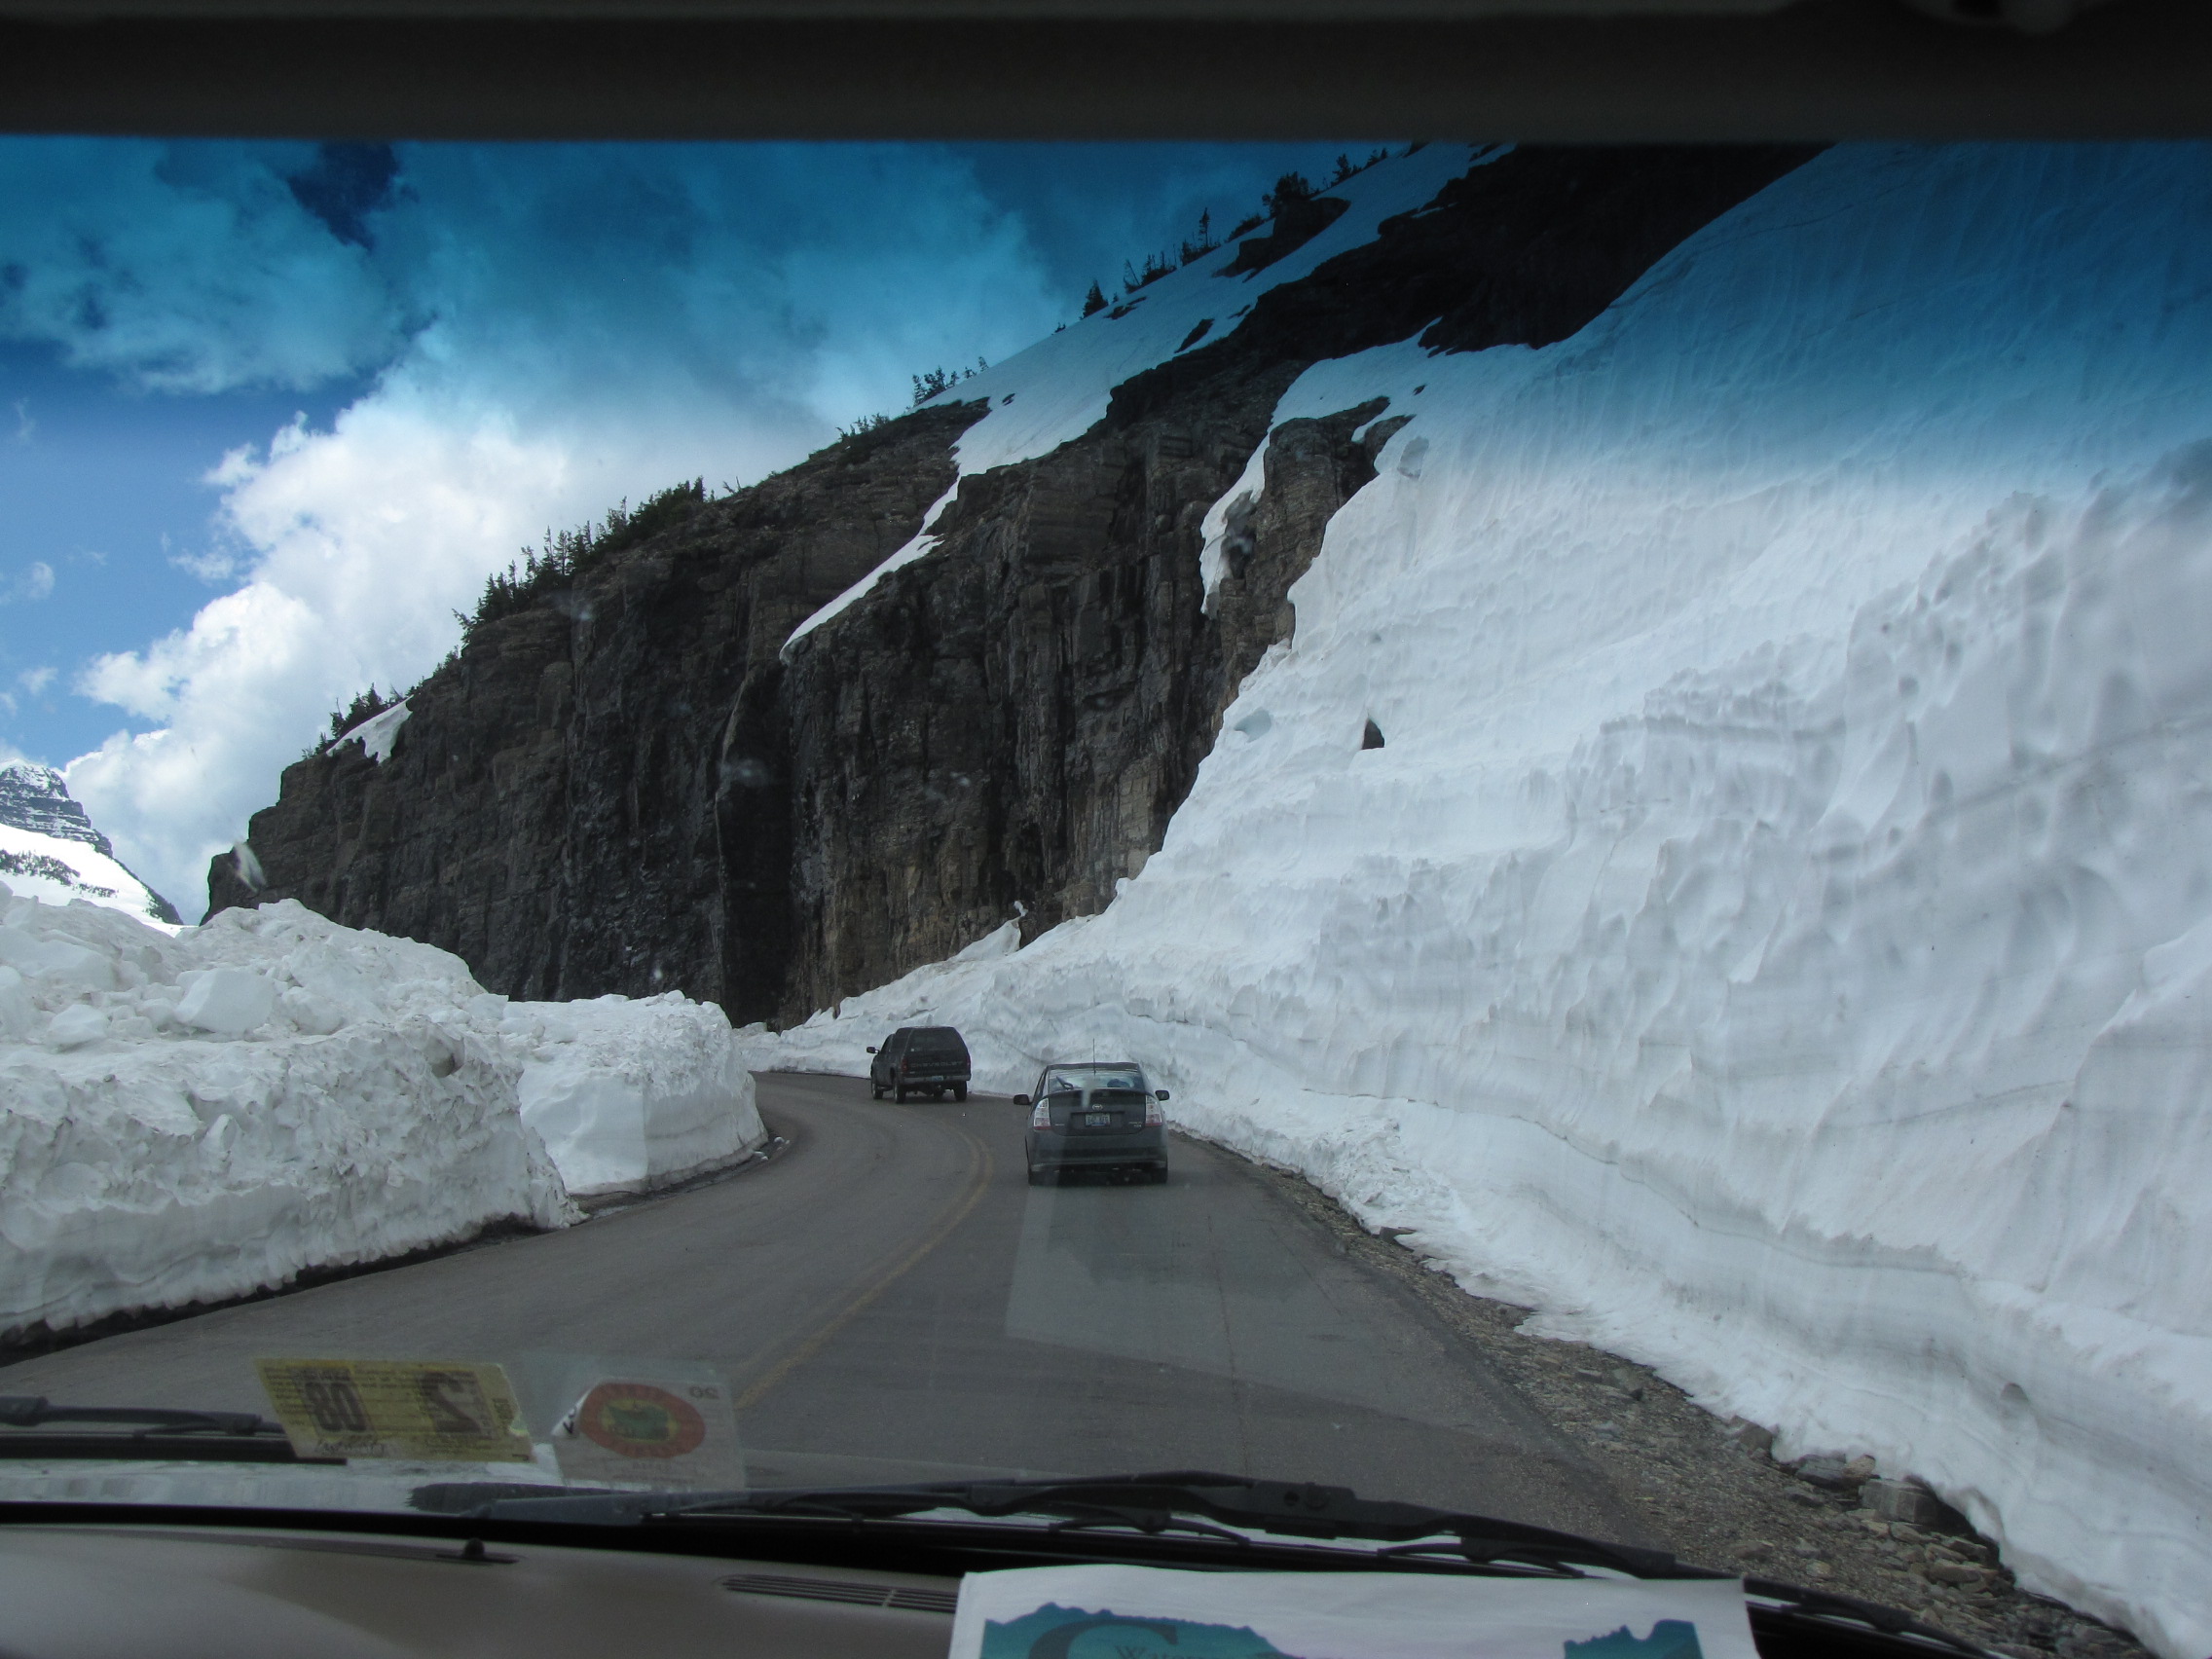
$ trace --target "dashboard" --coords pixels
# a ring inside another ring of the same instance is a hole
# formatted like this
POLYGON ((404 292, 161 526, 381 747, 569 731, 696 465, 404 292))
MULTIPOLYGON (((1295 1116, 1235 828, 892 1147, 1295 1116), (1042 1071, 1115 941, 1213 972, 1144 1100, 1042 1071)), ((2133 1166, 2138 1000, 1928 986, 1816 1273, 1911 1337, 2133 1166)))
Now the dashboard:
POLYGON ((88 1659, 129 1653, 137 1659, 425 1659, 429 1656, 569 1656, 811 1655, 826 1659, 937 1659, 947 1650, 959 1580, 915 1574, 608 1550, 313 1530, 21 1524, 0 1530, 0 1659, 88 1659))

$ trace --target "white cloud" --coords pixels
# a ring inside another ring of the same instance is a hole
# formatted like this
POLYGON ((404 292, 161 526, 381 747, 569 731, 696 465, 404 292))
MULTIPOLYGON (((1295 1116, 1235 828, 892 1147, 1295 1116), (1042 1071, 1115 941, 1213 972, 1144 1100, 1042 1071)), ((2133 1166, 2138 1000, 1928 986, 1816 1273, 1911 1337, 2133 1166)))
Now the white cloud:
POLYGON ((237 577, 240 571, 240 559, 236 553, 223 549, 212 548, 198 553, 170 554, 167 562, 173 567, 183 571, 209 585, 219 585, 237 577))
POLYGON ((55 573, 52 565, 41 559, 29 563, 0 596, 0 604, 18 602, 38 602, 50 597, 55 588, 55 573))
MULTIPOLYGON (((262 450, 231 454, 210 477, 225 493, 220 539, 237 547, 245 581, 146 649, 103 656, 78 676, 77 688, 157 728, 118 734, 68 767, 69 785, 141 873, 189 912, 197 908, 208 858, 237 839, 334 707, 366 683, 412 684, 448 651, 486 576, 530 541, 686 477, 746 482, 798 459, 858 415, 904 405, 913 369, 1011 351, 1053 326, 1065 299, 1049 291, 1017 222, 985 202, 964 164, 942 153, 891 147, 758 147, 742 172, 699 149, 455 147, 403 151, 411 201, 378 218, 376 256, 431 320, 414 332, 371 390, 319 431, 296 421, 262 450)), ((208 361, 277 360, 248 342, 201 353, 208 361)))
POLYGON ((36 695, 44 692, 56 677, 56 670, 50 666, 24 671, 18 676, 18 682, 29 694, 36 695))

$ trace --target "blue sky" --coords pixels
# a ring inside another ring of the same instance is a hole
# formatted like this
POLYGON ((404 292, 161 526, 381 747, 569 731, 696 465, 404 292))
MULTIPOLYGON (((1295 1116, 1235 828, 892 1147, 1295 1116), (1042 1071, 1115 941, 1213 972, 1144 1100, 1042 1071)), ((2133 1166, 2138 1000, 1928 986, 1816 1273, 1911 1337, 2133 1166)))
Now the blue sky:
POLYGON ((219 494, 204 478, 226 451, 263 442, 301 411, 322 425, 364 387, 345 382, 310 396, 254 389, 190 398, 150 394, 61 364, 54 347, 18 344, 0 346, 0 743, 56 766, 96 746, 118 726, 117 709, 72 692, 73 673, 95 654, 133 649, 185 622, 235 571, 240 549, 212 520, 219 494))
POLYGON ((1367 145, 353 145, 0 138, 0 755, 60 764, 123 856, 191 915, 203 904, 205 858, 237 837, 336 704, 369 682, 412 683, 455 643, 453 613, 524 543, 686 476, 742 485, 801 458, 859 416, 904 406, 914 372, 1009 354, 1076 314, 1086 285, 1189 235, 1202 209, 1224 230, 1286 168, 1324 173, 1338 152, 1367 145))

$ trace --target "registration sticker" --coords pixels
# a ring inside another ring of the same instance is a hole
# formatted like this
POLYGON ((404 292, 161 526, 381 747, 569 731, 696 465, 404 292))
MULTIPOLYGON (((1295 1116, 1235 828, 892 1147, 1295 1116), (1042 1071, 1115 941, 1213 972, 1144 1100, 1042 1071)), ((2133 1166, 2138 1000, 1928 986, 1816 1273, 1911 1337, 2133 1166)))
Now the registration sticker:
POLYGON ((514 1392, 502 1368, 497 1364, 438 1361, 261 1358, 254 1363, 274 1411, 300 1457, 394 1458, 433 1461, 532 1462, 532 1445, 514 1392))
POLYGON ((605 1450, 632 1458, 665 1459, 682 1456, 699 1449, 708 1434, 702 1412, 690 1402, 663 1388, 642 1382, 607 1382, 596 1385, 577 1406, 575 1430, 605 1450))
POLYGON ((564 1478, 571 1482, 707 1490, 744 1485, 745 1472, 728 1387, 719 1374, 702 1365, 629 1360, 573 1365, 568 1372, 571 1403, 549 1436, 564 1478))

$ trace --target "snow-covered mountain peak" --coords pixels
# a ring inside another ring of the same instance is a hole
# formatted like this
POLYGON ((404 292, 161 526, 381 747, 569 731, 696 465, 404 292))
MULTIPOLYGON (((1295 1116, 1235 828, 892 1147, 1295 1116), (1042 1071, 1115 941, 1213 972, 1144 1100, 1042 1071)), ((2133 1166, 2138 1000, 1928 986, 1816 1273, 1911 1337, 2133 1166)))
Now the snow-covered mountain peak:
POLYGON ((108 839, 92 824, 83 806, 69 795, 62 774, 53 768, 25 761, 0 765, 0 825, 55 838, 85 843, 106 857, 114 852, 108 839))
POLYGON ((110 841, 92 823, 82 804, 69 795, 62 774, 47 766, 19 761, 0 766, 0 879, 16 894, 59 905, 81 900, 128 913, 136 919, 171 928, 182 924, 173 906, 116 859, 110 841))

